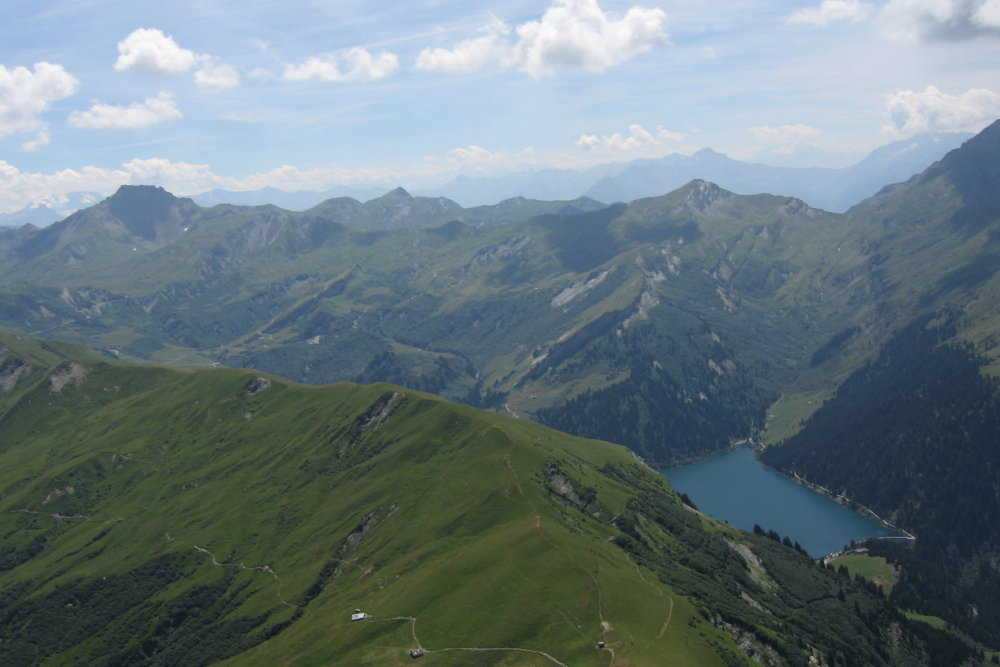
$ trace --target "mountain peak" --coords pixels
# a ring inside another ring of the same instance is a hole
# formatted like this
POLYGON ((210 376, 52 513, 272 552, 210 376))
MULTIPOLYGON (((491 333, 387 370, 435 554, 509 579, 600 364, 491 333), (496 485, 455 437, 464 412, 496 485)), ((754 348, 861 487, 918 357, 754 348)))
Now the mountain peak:
POLYGON ((731 193, 712 182, 701 179, 694 179, 679 190, 684 194, 684 201, 699 211, 703 211, 717 200, 728 197, 731 193))
POLYGON ((703 159, 708 158, 722 158, 727 157, 722 153, 706 147, 699 150, 694 153, 691 157, 703 159))
POLYGON ((157 235, 156 229, 158 224, 169 218, 171 208, 180 200, 160 186, 138 185, 122 185, 115 194, 105 200, 111 214, 121 222, 131 233, 148 240, 153 240, 157 235))
POLYGON ((941 160, 930 167, 920 179, 924 181, 944 176, 961 194, 964 205, 952 218, 959 226, 980 228, 1000 218, 1000 164, 995 158, 1000 151, 1000 120, 997 120, 956 149, 951 151, 941 160))
POLYGON ((121 185, 117 191, 106 200, 110 202, 117 201, 134 201, 141 200, 145 202, 160 200, 174 201, 176 197, 161 186, 147 185, 121 185))
POLYGON ((402 187, 398 187, 383 195, 382 199, 413 199, 412 195, 405 189, 402 187))

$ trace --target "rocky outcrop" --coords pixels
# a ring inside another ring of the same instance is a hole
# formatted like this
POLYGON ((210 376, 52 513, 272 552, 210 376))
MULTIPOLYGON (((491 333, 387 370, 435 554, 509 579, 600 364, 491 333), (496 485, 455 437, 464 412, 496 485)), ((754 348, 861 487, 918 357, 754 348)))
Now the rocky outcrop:
POLYGON ((248 397, 256 395, 270 388, 272 382, 267 378, 258 376, 248 382, 245 387, 245 393, 248 397))
POLYGON ((14 389, 21 377, 25 376, 30 372, 32 368, 30 364, 20 359, 10 357, 9 352, 6 348, 0 347, 0 395, 10 393, 14 389))
POLYGON ((50 376, 50 385, 52 393, 61 393, 64 388, 70 385, 77 386, 81 384, 91 371, 78 362, 73 361, 62 365, 50 376))

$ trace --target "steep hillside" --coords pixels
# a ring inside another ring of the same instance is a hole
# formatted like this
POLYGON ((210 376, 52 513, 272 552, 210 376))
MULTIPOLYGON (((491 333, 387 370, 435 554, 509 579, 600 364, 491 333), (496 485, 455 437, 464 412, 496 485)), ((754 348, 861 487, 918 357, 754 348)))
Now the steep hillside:
POLYGON ((0 322, 26 332, 67 337, 104 346, 118 354, 163 362, 260 368, 309 383, 387 381, 534 420, 574 433, 624 443, 658 465, 698 457, 762 435, 772 442, 791 435, 835 387, 912 319, 948 307, 968 314, 955 335, 977 343, 990 360, 1000 356, 996 290, 991 157, 1000 154, 996 124, 918 177, 886 189, 844 215, 830 214, 788 197, 737 194, 699 180, 666 195, 605 207, 594 201, 542 202, 516 198, 491 207, 463 209, 449 200, 413 197, 401 189, 366 203, 336 198, 302 214, 269 207, 200 207, 156 189, 131 188, 52 227, 8 239, 0 301, 0 322))
MULTIPOLYGON (((850 217, 873 223, 842 244, 845 268, 853 262, 858 276, 867 275, 879 292, 844 319, 844 332, 814 355, 815 368, 800 379, 800 387, 850 369, 844 381, 806 422, 800 433, 762 455, 767 463, 798 474, 869 507, 916 535, 915 543, 906 547, 879 545, 877 549, 904 567, 893 596, 903 605, 941 617, 989 643, 1000 644, 1000 620, 991 604, 999 593, 1000 501, 995 484, 998 462, 997 434, 1000 399, 996 385, 1000 344, 1000 282, 997 241, 1000 236, 1000 177, 995 156, 1000 155, 1000 126, 998 122, 916 178, 888 189, 851 212, 850 217), (851 367, 873 347, 882 349, 878 357, 857 368, 851 367)), ((771 414, 797 402, 790 397, 771 414)))
POLYGON ((4 384, 0 388, 0 521, 5 538, 0 557, 0 664, 207 664, 228 659, 234 664, 409 664, 409 650, 423 648, 427 664, 466 665, 476 649, 476 664, 745 664, 750 657, 766 664, 924 664, 940 651, 938 635, 898 614, 881 595, 764 536, 743 534, 685 508, 660 477, 619 446, 567 436, 542 427, 388 385, 307 387, 252 373, 228 370, 175 370, 125 365, 82 349, 2 336, 4 384), (371 618, 352 623, 352 610, 361 608, 371 618))
POLYGON ((1000 572, 996 565, 1000 550, 1000 495, 996 483, 1000 462, 997 434, 1000 429, 1000 381, 981 375, 982 359, 970 348, 943 343, 955 337, 956 313, 944 313, 937 317, 924 316, 893 338, 875 361, 852 375, 808 422, 802 432, 762 454, 766 463, 795 473, 873 509, 876 513, 915 534, 915 542, 894 548, 883 544, 876 550, 903 564, 901 580, 893 592, 900 605, 945 618, 992 645, 1000 645, 1000 616, 992 603, 1000 593, 1000 572))
MULTIPOLYGON (((0 321, 10 326, 101 343, 124 354, 167 362, 208 363, 262 368, 308 382, 384 380, 537 419, 574 432, 624 442, 658 463, 705 454, 755 434, 782 378, 825 330, 821 286, 798 279, 816 265, 824 241, 837 233, 837 218, 791 199, 764 195, 739 197, 701 180, 669 195, 606 208, 587 200, 548 203, 516 200, 460 213, 465 218, 423 228, 375 231, 358 222, 368 204, 338 198, 300 215, 269 207, 199 209, 185 200, 173 200, 157 218, 153 204, 145 224, 152 229, 181 229, 179 239, 142 241, 109 214, 119 197, 141 192, 160 202, 160 190, 128 190, 13 247, 0 307, 0 321), (528 213, 535 216, 521 222, 496 224, 528 213), (157 220, 183 220, 173 227, 157 220), (108 229, 125 237, 109 240, 108 229)), ((409 195, 399 190, 374 203, 385 221, 408 207, 409 195)))

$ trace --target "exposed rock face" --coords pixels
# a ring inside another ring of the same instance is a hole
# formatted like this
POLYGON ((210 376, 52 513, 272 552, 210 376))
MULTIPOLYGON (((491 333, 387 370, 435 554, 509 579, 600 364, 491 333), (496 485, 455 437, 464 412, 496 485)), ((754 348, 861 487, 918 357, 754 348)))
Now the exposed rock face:
POLYGON ((689 184, 689 190, 687 194, 686 201, 692 208, 702 212, 718 200, 725 198, 732 194, 724 190, 714 183, 697 179, 689 184))
POLYGON ((576 298, 585 294, 601 284, 608 276, 613 269, 608 269, 585 281, 580 281, 563 290, 551 300, 551 307, 558 308, 565 305, 576 298))
POLYGON ((9 357, 9 351, 5 348, 0 346, 0 395, 8 393, 12 391, 20 378, 30 373, 32 366, 23 360, 9 357))
POLYGON ((395 409, 403 397, 402 393, 396 392, 392 392, 383 396, 361 417, 359 425, 362 430, 372 430, 376 429, 386 421, 395 409))
POLYGON ((262 377, 256 377, 248 382, 245 388, 245 392, 247 396, 254 396, 270 388, 271 382, 268 378, 262 377))
POLYGON ((477 252, 471 261, 472 266, 476 266, 505 259, 512 256, 530 244, 532 240, 527 236, 516 236, 499 244, 485 248, 477 252))
POLYGON ((769 667, 782 667, 788 663, 774 648, 759 641, 755 635, 747 629, 723 619, 721 615, 715 614, 710 621, 717 627, 728 633, 739 648, 752 662, 769 667))
POLYGON ((557 465, 553 464, 549 464, 545 469, 545 474, 549 481, 551 490, 566 501, 581 510, 586 508, 589 504, 588 500, 584 500, 574 487, 571 481, 565 476, 557 465))
POLYGON ((752 579, 757 585, 766 590, 774 588, 774 583, 764 566, 760 558, 754 553, 750 547, 727 539, 726 544, 745 561, 752 579))
POLYGON ((91 371, 74 360, 67 365, 60 366, 50 377, 51 392, 60 393, 68 385, 79 386, 91 371))

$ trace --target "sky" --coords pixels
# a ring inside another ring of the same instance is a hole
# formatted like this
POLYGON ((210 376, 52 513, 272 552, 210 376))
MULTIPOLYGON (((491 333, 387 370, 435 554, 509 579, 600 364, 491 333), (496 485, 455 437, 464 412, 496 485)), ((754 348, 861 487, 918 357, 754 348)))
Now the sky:
POLYGON ((791 166, 846 166, 880 145, 927 131, 977 131, 1000 116, 1000 0, 645 0, 509 0, 498 2, 435 0, 174 0, 167 2, 92 0, 6 0, 0 31, 0 214, 38 203, 58 204, 74 192, 110 193, 123 183, 162 185, 176 194, 191 195, 215 188, 317 190, 340 186, 432 186, 463 175, 588 166, 712 148, 735 158, 791 166))

